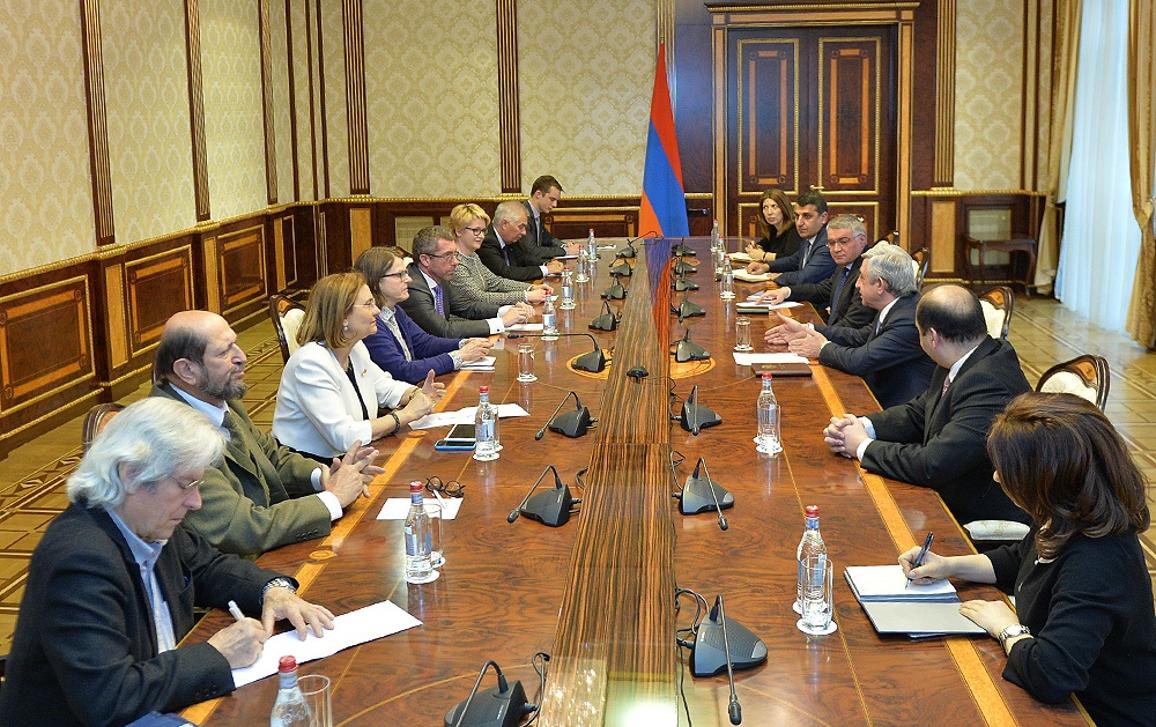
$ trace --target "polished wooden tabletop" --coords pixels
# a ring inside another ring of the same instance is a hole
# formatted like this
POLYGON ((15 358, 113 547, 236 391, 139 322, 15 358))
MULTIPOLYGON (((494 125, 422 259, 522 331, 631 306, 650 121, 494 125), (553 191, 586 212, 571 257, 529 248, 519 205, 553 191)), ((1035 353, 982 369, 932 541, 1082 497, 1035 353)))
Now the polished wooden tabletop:
MULTIPOLYGON (((260 563, 298 577, 305 597, 341 613, 388 598, 424 622, 422 626, 301 666, 301 671, 330 676, 336 725, 440 724, 446 711, 466 696, 484 660, 493 659, 537 701, 537 679, 529 660, 538 650, 552 654, 541 725, 675 725, 726 725, 729 690, 725 676, 697 680, 685 671, 672 631, 691 619, 674 611, 674 587, 691 588, 709 599, 725 594, 728 618, 741 623, 767 643, 767 663, 735 675, 745 724, 1081 724, 1087 721, 1077 705, 1045 706, 1000 677, 1006 658, 993 638, 971 637, 914 641, 877 635, 842 580, 836 590, 837 633, 809 638, 796 629, 794 551, 802 531, 804 505, 819 504, 823 534, 835 567, 890 563, 929 529, 936 532, 936 552, 962 555, 972 548, 934 491, 885 480, 826 450, 819 432, 832 414, 871 412, 879 407, 860 379, 815 365, 812 378, 779 379, 774 387, 781 406, 784 453, 772 458, 754 452, 755 400, 760 386, 748 368, 733 364, 735 305, 720 301, 707 254, 701 255, 691 300, 706 308, 708 315, 681 323, 669 313, 668 244, 640 245, 626 301, 611 304, 625 315, 617 333, 594 332, 613 362, 600 376, 572 370, 567 363, 592 348, 588 339, 535 340, 537 383, 517 384, 516 341, 505 341, 493 373, 458 373, 449 381, 443 410, 476 404, 478 385, 489 384, 493 400, 520 403, 532 416, 501 421, 502 458, 488 463, 433 449, 442 429, 379 442, 386 471, 327 538, 268 552, 260 563), (457 518, 444 524, 446 564, 438 581, 420 587, 405 584, 401 522, 374 519, 386 497, 405 497, 407 481, 433 475, 466 483, 465 501, 457 518), (668 462, 671 448, 686 458, 676 474, 683 480, 699 457, 705 457, 711 476, 736 496, 723 533, 713 513, 682 517, 672 496, 668 462), (506 522, 530 485, 552 463, 584 503, 568 524, 554 529, 524 518, 506 522), (538 442, 533 437, 563 396, 572 389, 601 422, 579 440, 549 432, 538 442), (669 391, 681 399, 698 383, 702 404, 720 413, 724 423, 694 436, 668 421, 669 391), (677 365, 666 354, 668 344, 684 334, 712 353, 711 361, 677 365), (633 365, 644 365, 652 375, 639 382, 624 375, 633 365), (586 466, 585 491, 579 493, 575 474, 586 466)), ((185 716, 204 725, 258 724, 266 720, 277 689, 272 677, 186 711, 185 716)), ((578 308, 558 313, 562 331, 582 332, 599 310, 612 253, 604 251, 596 280, 576 287, 578 308)), ((226 613, 211 613, 188 639, 203 640, 230 621, 226 613)), ((992 587, 958 584, 962 598, 1001 598, 992 587)), ((751 333, 758 349, 769 319, 754 315, 751 333)), ((737 285, 740 299, 757 286, 737 285)), ((705 253, 707 240, 688 241, 705 253)))

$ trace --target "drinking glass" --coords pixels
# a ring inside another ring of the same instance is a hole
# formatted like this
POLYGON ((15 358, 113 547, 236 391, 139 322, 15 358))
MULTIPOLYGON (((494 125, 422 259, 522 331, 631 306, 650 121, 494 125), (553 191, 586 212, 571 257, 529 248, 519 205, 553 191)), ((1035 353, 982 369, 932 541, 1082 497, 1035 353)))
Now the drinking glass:
POLYGON ((443 508, 439 501, 423 501, 423 508, 430 521, 431 539, 431 568, 440 569, 445 563, 442 532, 443 524, 442 512, 443 508))
POLYGON ((534 363, 533 359, 534 347, 531 342, 525 341, 518 344, 518 372, 517 381, 523 383, 530 383, 538 380, 534 373, 534 363))
POLYGON ((834 609, 834 563, 828 556, 810 556, 802 565, 806 580, 803 592, 802 617, 797 622, 797 629, 809 635, 825 635, 833 633, 838 627, 833 619, 834 609))
POLYGON ((299 675, 298 684, 309 710, 310 727, 332 727, 331 682, 326 675, 299 675))
POLYGON ((751 343, 751 321, 749 317, 743 316, 738 316, 735 322, 736 342, 734 347, 734 351, 741 352, 747 352, 753 350, 751 343))

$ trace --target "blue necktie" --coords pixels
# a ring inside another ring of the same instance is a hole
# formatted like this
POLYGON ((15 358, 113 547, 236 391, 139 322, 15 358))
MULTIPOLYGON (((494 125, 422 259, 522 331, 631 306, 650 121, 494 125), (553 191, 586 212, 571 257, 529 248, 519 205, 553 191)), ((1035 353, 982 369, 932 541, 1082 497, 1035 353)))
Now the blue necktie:
POLYGON ((850 266, 846 266, 837 279, 831 296, 830 305, 830 314, 828 324, 834 323, 839 316, 835 313, 839 304, 841 292, 844 287, 850 272, 850 266))
POLYGON ((433 291, 435 308, 439 315, 445 316, 443 297, 441 285, 435 285, 433 291))

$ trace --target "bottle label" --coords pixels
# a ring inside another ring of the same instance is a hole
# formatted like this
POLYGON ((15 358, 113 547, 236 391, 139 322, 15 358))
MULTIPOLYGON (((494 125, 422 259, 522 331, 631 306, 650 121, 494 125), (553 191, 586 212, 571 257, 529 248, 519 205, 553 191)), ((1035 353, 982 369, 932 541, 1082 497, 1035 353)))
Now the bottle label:
POLYGON ((483 420, 477 423, 476 430, 476 441, 481 442, 491 442, 494 438, 494 429, 492 420, 483 420))
POLYGON ((420 550, 421 540, 416 532, 416 528, 410 527, 405 527, 405 541, 406 555, 412 557, 416 557, 422 554, 420 550))

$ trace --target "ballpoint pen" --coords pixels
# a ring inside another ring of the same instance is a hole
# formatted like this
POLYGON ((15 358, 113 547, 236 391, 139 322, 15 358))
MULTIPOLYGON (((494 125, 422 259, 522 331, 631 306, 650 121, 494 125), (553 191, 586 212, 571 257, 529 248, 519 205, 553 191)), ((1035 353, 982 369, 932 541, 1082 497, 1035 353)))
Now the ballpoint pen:
MULTIPOLYGON (((912 569, 920 567, 932 543, 934 536, 933 532, 929 531, 919 552, 913 564, 912 569)), ((905 589, 908 588, 911 583, 911 579, 909 577, 905 585, 905 589)))
POLYGON ((246 618, 234 600, 230 600, 228 603, 228 611, 238 623, 246 618))

